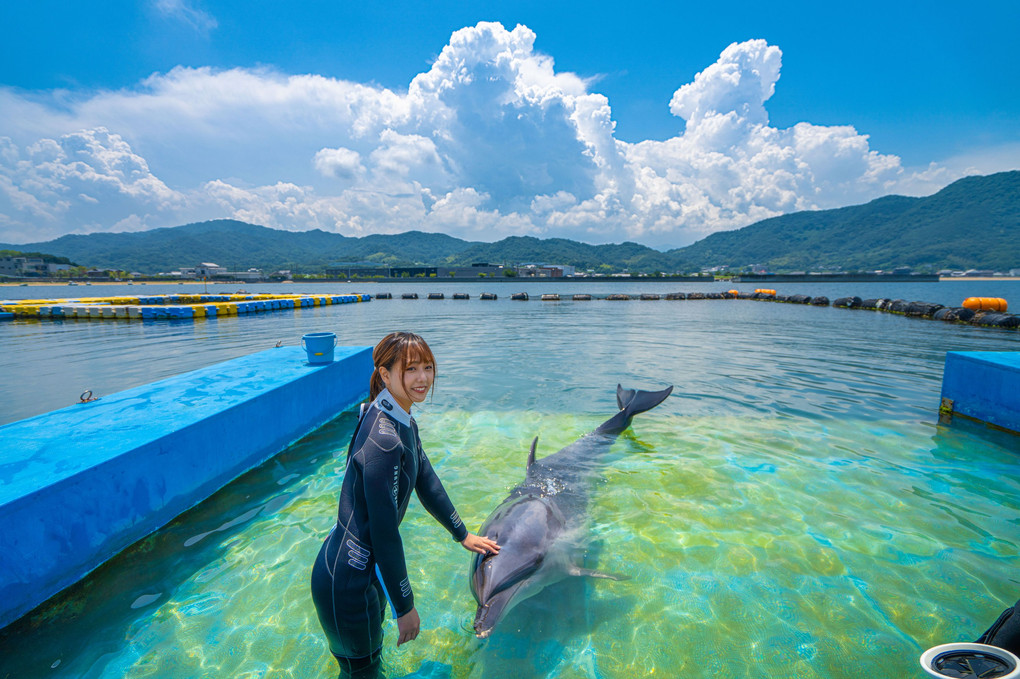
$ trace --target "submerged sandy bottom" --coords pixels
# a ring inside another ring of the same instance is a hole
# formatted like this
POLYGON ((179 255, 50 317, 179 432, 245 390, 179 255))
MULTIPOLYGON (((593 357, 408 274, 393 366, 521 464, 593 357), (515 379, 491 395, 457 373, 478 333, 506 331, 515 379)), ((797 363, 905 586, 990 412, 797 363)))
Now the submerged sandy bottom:
MULTIPOLYGON (((919 653, 937 643, 975 639, 1020 589, 1020 481, 1013 437, 961 426, 948 429, 921 422, 872 419, 823 420, 793 417, 679 417, 654 411, 638 417, 604 464, 591 496, 588 566, 631 577, 624 581, 564 581, 514 609, 488 640, 478 641, 469 630, 475 607, 467 586, 470 557, 414 502, 401 530, 423 629, 419 640, 395 650, 395 624, 388 620, 385 659, 388 676, 457 677, 797 677, 914 676, 919 653)), ((331 524, 353 418, 349 413, 225 489, 160 532, 124 553, 37 613, 0 633, 4 675, 70 677, 324 677, 335 673, 307 589, 311 563, 331 524)), ((540 435, 539 456, 551 454, 600 423, 600 417, 527 412, 445 411, 419 416, 425 447, 468 526, 475 529, 522 477, 531 436, 540 435)))

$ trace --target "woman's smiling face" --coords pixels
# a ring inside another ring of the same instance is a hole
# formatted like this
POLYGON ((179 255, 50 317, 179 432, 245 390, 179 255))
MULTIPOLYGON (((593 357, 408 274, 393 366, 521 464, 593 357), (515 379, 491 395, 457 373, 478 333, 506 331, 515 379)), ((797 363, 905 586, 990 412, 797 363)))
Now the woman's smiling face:
POLYGON ((387 388, 403 409, 409 413, 413 404, 424 402, 433 384, 435 377, 435 366, 430 362, 419 360, 413 361, 399 370, 395 365, 393 370, 381 369, 380 373, 387 388))

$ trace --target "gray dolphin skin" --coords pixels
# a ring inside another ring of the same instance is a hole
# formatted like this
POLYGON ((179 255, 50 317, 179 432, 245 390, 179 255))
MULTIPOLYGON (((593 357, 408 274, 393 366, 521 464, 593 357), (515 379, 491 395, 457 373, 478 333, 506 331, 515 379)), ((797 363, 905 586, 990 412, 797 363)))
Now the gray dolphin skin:
POLYGON ((617 437, 629 426, 633 416, 656 406, 668 397, 674 387, 655 392, 625 389, 617 385, 617 400, 620 411, 593 431, 552 455, 539 460, 535 459, 537 436, 532 443, 524 482, 517 486, 486 520, 478 533, 496 540, 502 550, 496 555, 476 555, 473 561, 470 584, 478 606, 473 626, 477 637, 487 638, 499 620, 518 603, 541 592, 544 588, 567 577, 578 576, 623 579, 617 576, 579 567, 585 551, 588 487, 598 471, 600 458, 604 457, 617 437))

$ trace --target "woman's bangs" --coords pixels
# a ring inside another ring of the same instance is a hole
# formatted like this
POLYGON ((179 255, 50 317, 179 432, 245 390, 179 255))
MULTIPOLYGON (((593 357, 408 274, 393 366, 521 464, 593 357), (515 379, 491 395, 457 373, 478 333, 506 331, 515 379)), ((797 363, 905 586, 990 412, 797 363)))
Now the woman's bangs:
POLYGON ((431 350, 425 342, 419 338, 408 340, 403 353, 403 365, 405 368, 411 364, 416 362, 420 362, 430 364, 435 368, 435 361, 434 356, 431 350))

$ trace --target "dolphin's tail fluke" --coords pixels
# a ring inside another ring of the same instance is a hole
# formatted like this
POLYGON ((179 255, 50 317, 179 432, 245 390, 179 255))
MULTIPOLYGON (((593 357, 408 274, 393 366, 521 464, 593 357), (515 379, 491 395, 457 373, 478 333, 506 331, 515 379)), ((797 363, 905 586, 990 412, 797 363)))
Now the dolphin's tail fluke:
POLYGON ((617 401, 621 411, 598 427, 594 433, 617 436, 628 427, 633 417, 638 414, 651 409, 658 405, 671 394, 673 387, 671 386, 661 391, 653 392, 630 389, 625 389, 618 385, 617 390, 617 401))

